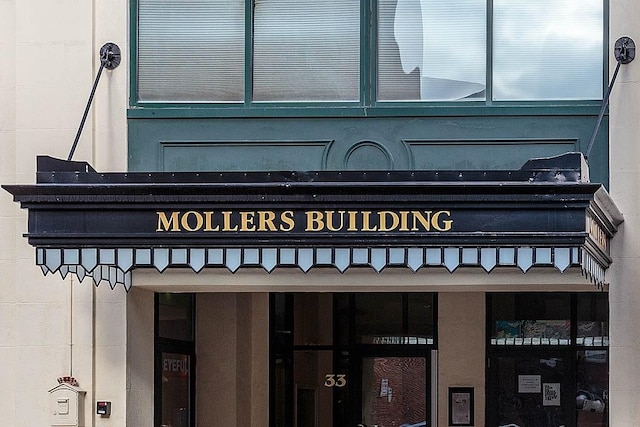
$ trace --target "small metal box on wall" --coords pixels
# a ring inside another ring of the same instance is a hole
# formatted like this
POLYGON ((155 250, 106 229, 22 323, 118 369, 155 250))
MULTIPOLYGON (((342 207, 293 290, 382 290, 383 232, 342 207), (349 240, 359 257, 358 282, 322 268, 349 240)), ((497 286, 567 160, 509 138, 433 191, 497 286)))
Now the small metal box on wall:
POLYGON ((84 418, 84 400, 86 392, 75 386, 64 382, 49 390, 50 396, 50 425, 53 427, 65 426, 80 427, 85 427, 84 418))

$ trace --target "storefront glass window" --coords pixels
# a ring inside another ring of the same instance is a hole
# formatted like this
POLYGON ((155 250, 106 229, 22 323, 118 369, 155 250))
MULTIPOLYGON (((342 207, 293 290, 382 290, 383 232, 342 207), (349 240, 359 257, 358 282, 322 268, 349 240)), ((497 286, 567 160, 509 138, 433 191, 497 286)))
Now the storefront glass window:
POLYGON ((191 405, 190 400, 190 365, 191 359, 190 355, 162 352, 162 383, 161 387, 162 403, 162 407, 161 426, 172 427, 188 427, 190 424, 190 411, 191 405))
POLYGON ((584 293, 501 293, 488 295, 489 327, 492 333, 489 348, 489 386, 487 391, 489 424, 502 426, 585 427, 603 427, 608 425, 609 356, 608 351, 608 294, 604 292, 584 293), (532 332, 527 326, 532 318, 542 319, 533 323, 537 328, 533 337, 528 337, 532 332), (559 318, 565 316, 567 325, 563 327, 558 335, 559 318), (558 333, 557 340, 552 337, 558 333))
POLYGON ((165 293, 156 295, 155 315, 156 319, 155 358, 155 424, 164 427, 189 427, 194 425, 194 404, 195 400, 194 363, 195 350, 194 329, 195 299, 193 294, 174 294, 165 293))
POLYGON ((577 352, 577 390, 576 395, 577 427, 585 427, 606 426, 608 419, 608 397, 609 379, 608 370, 609 362, 607 349, 600 349, 598 350, 582 350, 577 352))
POLYGON ((578 315, 577 324, 577 344, 589 347, 596 346, 608 346, 609 342, 608 321, 609 317, 608 300, 605 293, 594 293, 592 294, 582 294, 578 295, 577 304, 578 315))
POLYGON ((158 311, 158 337, 176 340, 187 341, 193 340, 193 296, 190 294, 159 294, 158 311))
POLYGON ((491 345, 522 345, 529 346, 552 345, 561 345, 565 346, 570 344, 571 320, 571 311, 570 294, 529 294, 525 293, 509 294, 495 294, 491 296, 491 324, 492 330, 491 345))

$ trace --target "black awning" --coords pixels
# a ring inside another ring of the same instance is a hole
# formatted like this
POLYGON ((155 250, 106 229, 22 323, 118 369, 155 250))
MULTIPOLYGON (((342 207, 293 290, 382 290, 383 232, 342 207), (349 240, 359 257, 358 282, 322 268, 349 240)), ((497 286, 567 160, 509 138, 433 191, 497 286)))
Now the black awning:
POLYGON ((196 272, 208 267, 224 267, 233 272, 242 267, 261 267, 270 272, 277 267, 296 267, 306 271, 315 267, 331 266, 342 272, 351 267, 369 267, 378 270, 402 265, 416 271, 422 268, 441 267, 453 272, 460 267, 480 267, 487 271, 503 266, 516 266, 525 272, 535 266, 556 267, 559 271, 578 266, 598 287, 605 284, 604 272, 610 264, 609 242, 623 218, 602 185, 588 182, 584 160, 578 152, 554 158, 532 160, 516 171, 373 171, 170 173, 98 173, 85 162, 71 162, 39 156, 36 185, 3 185, 29 213, 27 240, 37 248, 37 263, 45 272, 76 273, 81 279, 90 275, 97 284, 106 279, 113 287, 119 282, 130 288, 133 268, 153 267, 160 271, 174 267, 190 267, 196 272))

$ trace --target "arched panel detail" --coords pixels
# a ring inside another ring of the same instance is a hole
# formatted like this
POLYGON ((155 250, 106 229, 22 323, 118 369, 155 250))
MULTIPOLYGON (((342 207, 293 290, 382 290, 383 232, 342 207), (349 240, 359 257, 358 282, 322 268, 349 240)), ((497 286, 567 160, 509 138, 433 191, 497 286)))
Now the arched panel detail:
POLYGON ((391 153, 382 144, 371 141, 360 141, 352 146, 346 153, 344 161, 344 168, 348 170, 394 170, 394 162, 391 153))

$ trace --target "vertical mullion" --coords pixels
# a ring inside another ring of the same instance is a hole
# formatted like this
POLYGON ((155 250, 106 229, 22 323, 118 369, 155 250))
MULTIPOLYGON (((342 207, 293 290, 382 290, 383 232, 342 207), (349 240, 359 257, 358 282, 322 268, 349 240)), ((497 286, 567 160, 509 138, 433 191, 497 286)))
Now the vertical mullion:
POLYGON ((253 31, 254 9, 254 0, 245 0, 245 42, 244 91, 244 101, 245 107, 249 107, 252 101, 253 83, 253 31))
POLYGON ((129 59, 130 77, 130 84, 129 105, 132 106, 136 105, 138 100, 138 67, 137 63, 138 49, 138 30, 139 24, 138 19, 138 0, 132 0, 130 3, 130 12, 131 21, 129 29, 130 33, 129 35, 130 39, 130 55, 129 59))
POLYGON ((487 0, 486 9, 486 79, 485 102, 488 106, 492 105, 493 97, 492 83, 493 81, 493 0, 487 0))
POLYGON ((372 51, 372 47, 374 46, 373 39, 375 31, 374 17, 373 8, 376 0, 360 0, 361 9, 360 18, 360 90, 360 106, 370 106, 372 103, 372 97, 373 77, 374 73, 373 71, 375 62, 374 60, 375 52, 372 51))
POLYGON ((603 100, 608 89, 609 81, 609 60, 610 56, 609 37, 609 30, 610 26, 609 19, 610 11, 609 7, 609 3, 607 0, 603 0, 603 32, 602 37, 603 53, 603 67, 602 90, 602 98, 603 100))

